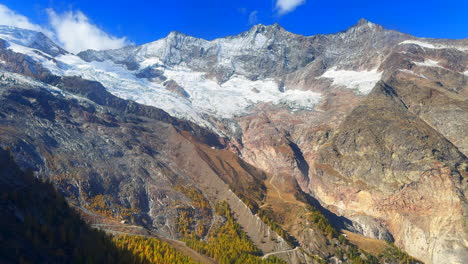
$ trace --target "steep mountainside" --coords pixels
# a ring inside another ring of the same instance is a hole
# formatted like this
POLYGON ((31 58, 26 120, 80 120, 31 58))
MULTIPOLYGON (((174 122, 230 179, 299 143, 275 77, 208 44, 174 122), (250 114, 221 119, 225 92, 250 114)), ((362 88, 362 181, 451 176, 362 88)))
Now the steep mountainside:
POLYGON ((201 230, 199 237, 205 237, 221 220, 212 212, 215 204, 226 200, 238 222, 256 246, 265 254, 275 255, 293 263, 313 263, 320 259, 333 262, 351 261, 351 248, 338 238, 322 220, 311 220, 311 204, 327 217, 336 228, 349 230, 372 238, 392 241, 413 256, 427 263, 466 263, 468 259, 467 173, 468 169, 468 40, 421 39, 385 28, 361 19, 356 25, 345 31, 329 35, 301 36, 288 32, 277 24, 269 26, 257 25, 242 34, 208 41, 173 31, 165 38, 147 44, 106 51, 87 50, 76 55, 67 52, 39 33, 0 25, 0 144, 11 149, 22 168, 32 167, 39 176, 48 175, 73 204, 89 214, 99 214, 128 221, 169 238, 180 239, 188 234, 184 229, 201 230), (350 253, 339 257, 342 250, 350 253))
MULTIPOLYGON (((244 199, 261 201, 265 191, 263 184, 264 174, 226 150, 218 149, 224 146, 221 139, 195 125, 174 119, 160 110, 131 103, 108 94, 99 84, 77 78, 46 76, 35 76, 57 86, 52 86, 16 73, 2 72, 1 145, 10 147, 21 166, 34 169, 40 177, 49 177, 70 200, 72 204, 92 216, 96 213, 140 225, 168 238, 181 238, 178 220, 182 214, 188 214, 194 223, 189 223, 190 229, 200 228, 208 230, 222 220, 213 215, 213 205, 226 200, 238 218, 238 222, 245 226, 247 231, 263 252, 288 249, 288 245, 274 232, 257 218, 231 190, 227 183, 234 182, 233 189, 243 194, 244 199), (195 208, 193 198, 186 190, 200 191, 208 200, 208 209, 195 208), (260 243, 260 239, 266 239, 266 243, 260 243), (71 93, 78 88, 80 93, 71 93), (207 157, 215 159, 212 163, 207 157)), ((39 65, 29 65, 27 61, 23 61, 28 68, 39 65)))
MULTIPOLYGON (((79 214, 69 206, 63 196, 56 191, 52 183, 48 182, 43 182, 34 177, 32 171, 23 172, 17 165, 8 151, 0 149, 0 188, 2 195, 0 210, 2 217, 0 221, 0 234, 1 240, 0 259, 2 263, 140 263, 150 264, 163 262, 168 263, 186 264, 199 263, 198 260, 206 260, 197 256, 193 260, 181 253, 159 238, 138 236, 118 236, 112 237, 104 232, 92 228, 80 218, 79 214)), ((193 257, 193 254, 187 254, 193 257)))

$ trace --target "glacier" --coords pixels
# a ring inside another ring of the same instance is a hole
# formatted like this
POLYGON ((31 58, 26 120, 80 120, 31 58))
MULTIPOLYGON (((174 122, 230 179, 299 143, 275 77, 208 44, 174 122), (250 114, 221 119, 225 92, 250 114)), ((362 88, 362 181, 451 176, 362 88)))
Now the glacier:
MULTIPOLYGON (((211 122, 207 120, 206 115, 221 119, 245 115, 258 104, 265 103, 288 106, 292 111, 303 110, 312 111, 322 98, 320 93, 310 91, 296 90, 289 87, 280 88, 278 82, 271 78, 259 80, 250 80, 240 75, 234 75, 225 82, 221 84, 207 77, 206 73, 196 71, 183 65, 166 66, 156 54, 172 53, 170 50, 164 50, 166 46, 164 42, 171 41, 176 35, 144 45, 139 51, 137 57, 139 61, 139 69, 133 70, 109 60, 87 62, 76 55, 69 53, 61 54, 54 57, 32 46, 35 36, 34 32, 10 27, 0 27, 0 37, 8 42, 8 49, 27 55, 40 63, 53 74, 60 76, 79 76, 86 79, 100 82, 110 93, 121 98, 156 107, 162 109, 171 115, 191 121, 220 133, 211 122), (140 78, 136 76, 137 71, 149 67, 162 71, 167 80, 173 80, 188 92, 190 98, 184 98, 170 91, 161 83, 151 81, 145 78, 140 78)), ((236 53, 248 43, 240 43, 235 40, 228 40, 223 46, 229 47, 230 52, 236 53)), ((264 45, 267 40, 265 37, 256 36, 252 48, 264 45)))

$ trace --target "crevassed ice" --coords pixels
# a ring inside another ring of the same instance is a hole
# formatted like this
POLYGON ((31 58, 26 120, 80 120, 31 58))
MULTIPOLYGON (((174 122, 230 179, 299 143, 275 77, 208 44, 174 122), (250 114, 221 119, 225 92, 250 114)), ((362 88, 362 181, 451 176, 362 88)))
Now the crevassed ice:
POLYGON ((100 82, 110 93, 121 98, 134 101, 143 104, 157 107, 164 110, 174 116, 193 121, 203 126, 208 127, 218 132, 210 123, 203 119, 199 111, 194 111, 190 101, 176 96, 172 93, 161 86, 150 82, 145 79, 138 78, 124 67, 108 61, 100 62, 93 62, 89 63, 82 60, 78 57, 73 55, 63 55, 56 58, 62 65, 62 70, 61 75, 76 76, 80 76, 83 78, 100 82))
POLYGON ((193 72, 187 69, 179 69, 177 70, 164 70, 164 74, 170 79, 174 80, 188 92, 194 106, 218 117, 229 118, 247 113, 250 107, 259 103, 285 104, 294 109, 299 109, 312 110, 315 105, 320 101, 321 97, 319 93, 308 91, 292 90, 280 91, 277 82, 271 79, 251 81, 242 76, 234 76, 224 83, 220 84, 210 79, 205 78, 204 73, 198 72, 193 72))
POLYGON ((377 82, 381 80, 382 72, 378 72, 376 69, 369 71, 358 71, 340 70, 336 70, 336 67, 333 67, 320 76, 320 78, 329 78, 333 80, 333 84, 343 86, 347 88, 352 89, 357 91, 361 94, 366 95, 373 89, 377 82))
MULTIPOLYGON (((54 58, 57 63, 45 54, 38 54, 37 50, 11 43, 9 49, 31 56, 54 74, 69 76, 80 76, 86 79, 98 81, 111 93, 116 96, 143 104, 157 107, 176 117, 187 119, 218 132, 209 121, 204 118, 205 114, 221 118, 229 118, 249 113, 252 107, 259 103, 283 104, 292 109, 312 110, 321 98, 320 94, 310 91, 305 91, 286 89, 285 93, 279 90, 278 83, 272 79, 252 81, 242 76, 235 76, 223 84, 219 84, 211 79, 205 78, 205 74, 201 72, 195 72, 185 67, 177 67, 170 69, 163 67, 159 68, 169 79, 173 79, 191 95, 189 99, 183 98, 167 90, 163 85, 141 78, 137 78, 134 73, 123 66, 109 61, 99 62, 95 61, 89 63, 72 54, 61 55, 54 58)), ((150 65, 160 63, 158 58, 144 60, 143 64, 150 65)))
POLYGON ((235 76, 225 83, 221 84, 205 77, 204 73, 191 71, 187 68, 179 67, 172 69, 160 68, 168 79, 173 79, 191 95, 189 99, 182 98, 165 89, 161 84, 154 83, 142 78, 137 78, 134 73, 121 66, 108 61, 88 63, 73 55, 63 55, 55 58, 64 64, 62 75, 77 75, 87 79, 99 81, 113 94, 120 97, 160 108, 175 116, 185 118, 207 126, 206 121, 202 121, 201 114, 207 114, 223 118, 227 118, 248 113, 249 108, 257 103, 268 102, 275 104, 285 104, 294 109, 300 109, 311 110, 320 100, 320 94, 309 91, 289 90, 280 93, 277 83, 273 80, 262 80, 252 81, 240 76, 235 76))
POLYGON ((79 76, 86 79, 100 82, 110 93, 121 98, 134 101, 142 104, 154 106, 164 110, 174 116, 186 119, 194 122, 205 127, 211 128, 215 132, 221 133, 201 116, 199 112, 195 111, 189 101, 178 98, 164 88, 155 85, 149 82, 145 79, 140 79, 122 66, 107 61, 101 62, 93 62, 89 63, 72 54, 62 55, 55 57, 56 63, 45 54, 37 50, 9 42, 8 48, 15 52, 21 53, 29 56, 41 64, 55 75, 66 76, 79 76))

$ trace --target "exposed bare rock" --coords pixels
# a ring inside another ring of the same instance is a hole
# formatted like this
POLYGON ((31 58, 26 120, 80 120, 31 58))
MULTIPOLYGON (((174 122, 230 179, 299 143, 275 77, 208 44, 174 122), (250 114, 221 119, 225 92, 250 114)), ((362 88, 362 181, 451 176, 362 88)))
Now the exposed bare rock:
MULTIPOLYGON (((2 98, 1 113, 10 113, 2 116, 0 145, 11 149, 22 167, 33 168, 39 176, 49 175, 73 204, 86 211, 102 198, 104 211, 108 216, 125 219, 169 238, 181 238, 177 227, 178 209, 192 208, 191 200, 177 189, 178 185, 199 189, 213 203, 227 201, 239 222, 255 243, 263 252, 268 253, 290 249, 289 245, 256 216, 251 211, 230 189, 229 182, 242 193, 252 190, 260 197, 254 195, 252 199, 260 199, 264 190, 261 180, 265 177, 264 173, 246 163, 227 150, 216 150, 220 145, 216 142, 212 145, 206 145, 206 139, 197 135, 200 128, 185 130, 190 125, 182 121, 178 124, 174 119, 167 119, 139 112, 135 115, 107 105, 109 97, 99 105, 87 98, 67 92, 59 94, 40 83, 29 80, 19 75, 3 73, 1 80, 2 98), (238 175, 243 181, 236 183, 238 175)), ((66 86, 67 82, 61 82, 62 91, 79 91, 85 96, 92 98, 100 87, 89 82, 77 80, 75 88, 66 86)), ((200 210, 190 210, 195 219, 205 219, 200 210)), ((211 221, 203 222, 209 228, 211 221)))
POLYGON ((386 225, 392 233, 397 242, 418 258, 431 263, 440 263, 444 258, 454 262, 462 263, 467 259, 465 242, 466 234, 466 192, 467 188, 466 173, 467 158, 452 144, 426 123, 410 111, 391 86, 381 83, 366 100, 351 113, 342 124, 329 143, 321 148, 315 164, 315 176, 310 183, 311 189, 326 204, 332 205, 346 215, 360 213, 383 219, 386 225))
POLYGON ((185 98, 189 98, 190 96, 184 88, 178 84, 177 83, 177 82, 173 80, 169 80, 163 83, 163 85, 170 91, 175 93, 180 96, 185 98))
POLYGON ((385 227, 380 223, 372 217, 363 215, 358 215, 358 216, 351 218, 353 225, 351 229, 354 229, 358 233, 368 237, 375 238, 381 240, 392 242, 394 241, 393 237, 386 227, 385 227))
POLYGON ((257 25, 238 35, 209 41, 173 32, 165 38, 147 44, 106 51, 86 51, 74 56, 56 47, 39 35, 17 29, 1 28, 0 45, 0 131, 1 146, 10 146, 22 167, 33 167, 41 175, 50 175, 65 194, 79 206, 86 207, 92 203, 91 198, 100 195, 114 217, 120 217, 129 209, 136 210, 131 221, 171 238, 180 237, 176 224, 179 210, 187 210, 208 228, 213 220, 192 207, 189 197, 176 188, 182 186, 199 190, 213 204, 226 199, 237 219, 258 247, 265 253, 275 254, 293 263, 314 263, 314 256, 338 263, 333 246, 336 242, 310 227, 304 217, 309 200, 297 198, 304 192, 345 223, 334 224, 371 237, 392 241, 412 255, 428 263, 468 263, 467 233, 468 107, 468 41, 417 38, 362 20, 345 31, 329 35, 301 36, 286 31, 278 25, 257 25), (290 246, 250 211, 261 207, 271 209, 275 221, 297 240, 297 248, 290 246), (28 48, 25 54, 15 53, 13 43, 28 48), (81 65, 105 65, 80 72, 81 65), (32 37, 30 42, 19 42, 18 34, 32 37), (115 70, 102 78, 100 71, 115 70), (95 82, 76 76, 77 72, 95 82))

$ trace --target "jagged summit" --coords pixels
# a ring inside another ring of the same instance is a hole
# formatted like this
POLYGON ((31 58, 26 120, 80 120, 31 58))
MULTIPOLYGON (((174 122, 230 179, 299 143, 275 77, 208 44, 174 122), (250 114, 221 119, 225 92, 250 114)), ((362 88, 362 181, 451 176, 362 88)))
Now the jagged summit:
POLYGON ((347 29, 347 30, 341 32, 348 32, 352 31, 353 32, 363 30, 369 30, 372 32, 382 31, 385 30, 384 27, 378 24, 372 22, 364 18, 360 18, 357 23, 347 29))
POLYGON ((357 23, 354 25, 357 26, 367 25, 371 24, 375 25, 377 24, 373 23, 366 19, 364 18, 360 18, 362 19, 359 19, 357 23))
POLYGON ((291 34, 295 34, 286 30, 278 23, 273 23, 275 24, 267 25, 261 24, 257 24, 253 26, 249 29, 245 31, 238 34, 229 36, 216 38, 212 40, 209 40, 192 36, 180 31, 171 31, 167 36, 157 40, 142 45, 146 45, 152 43, 156 43, 162 40, 168 39, 181 38, 186 38, 195 39, 199 41, 210 42, 216 42, 221 39, 234 38, 245 37, 250 34, 250 35, 255 34, 267 34, 268 36, 272 36, 276 33, 279 32, 291 34))
POLYGON ((185 37, 196 38, 194 37, 189 35, 183 32, 176 30, 174 30, 170 32, 165 38, 171 38, 176 37, 178 36, 185 37))
POLYGON ((287 31, 278 23, 273 23, 275 24, 268 25, 258 24, 251 27, 252 28, 247 31, 250 32, 255 32, 253 31, 259 32, 259 31, 263 32, 267 31, 268 32, 283 31, 287 31))
MULTIPOLYGON (((269 36, 273 36, 273 34, 280 32, 298 36, 302 36, 289 31, 282 27, 279 23, 275 22, 275 23, 269 25, 259 24, 254 25, 249 29, 236 35, 229 36, 217 38, 213 40, 208 40, 201 38, 194 37, 180 31, 171 31, 167 36, 161 39, 172 38, 176 36, 185 37, 207 41, 211 42, 216 41, 220 39, 233 38, 245 37, 246 35, 253 34, 265 34, 269 36)), ((380 25, 372 22, 362 17, 359 21, 348 29, 354 28, 367 27, 373 29, 382 29, 384 28, 380 25)), ((307 37, 306 35, 302 37, 307 37)), ((309 36, 313 37, 314 35, 309 36)), ((152 42, 159 41, 157 40, 152 42)))

